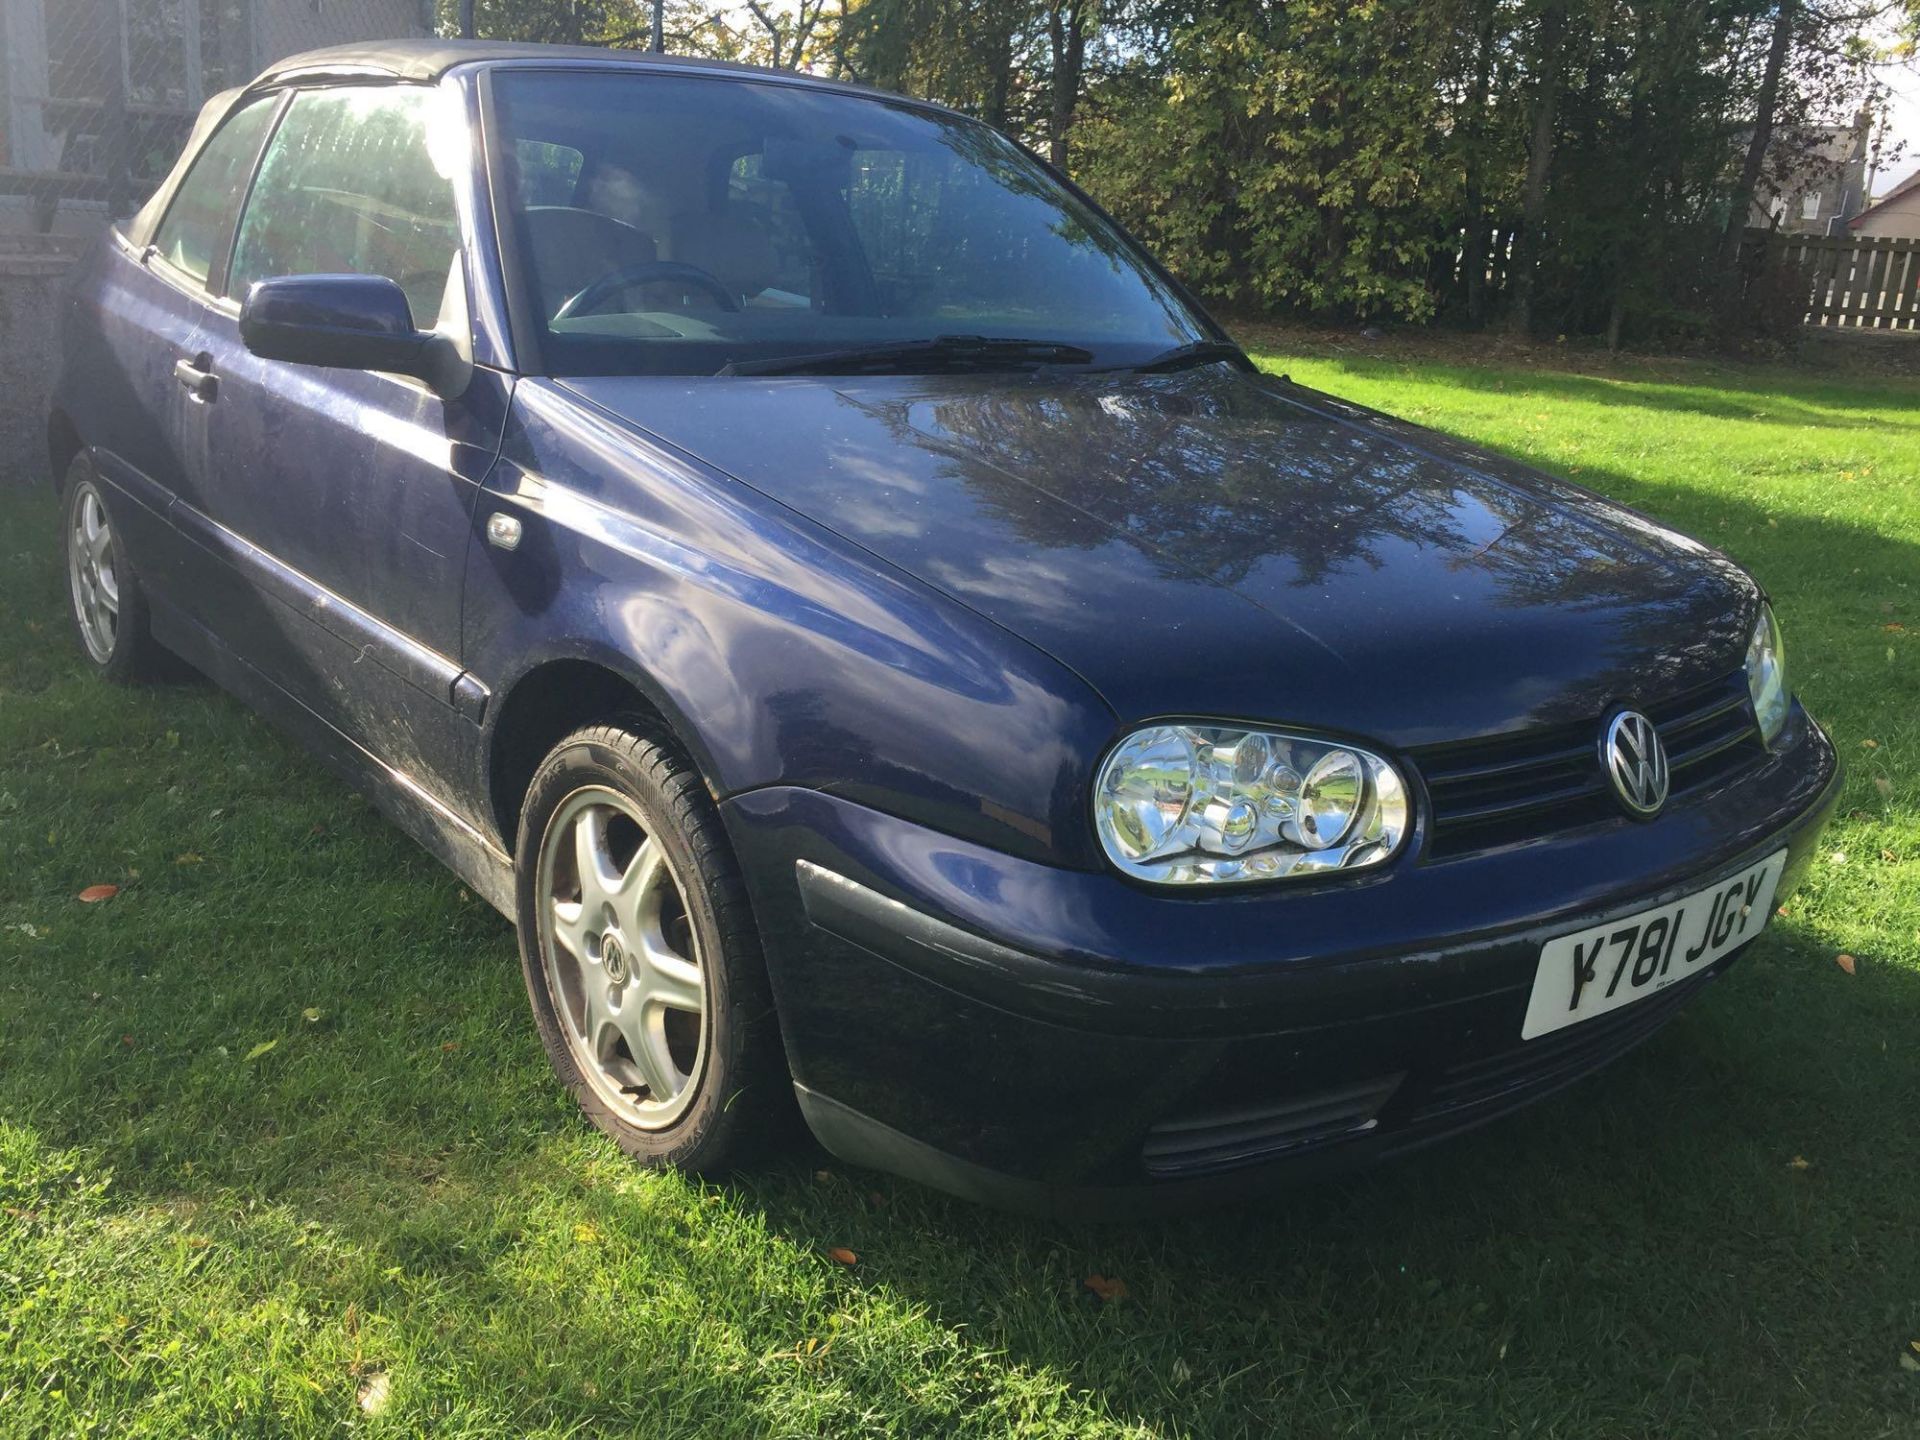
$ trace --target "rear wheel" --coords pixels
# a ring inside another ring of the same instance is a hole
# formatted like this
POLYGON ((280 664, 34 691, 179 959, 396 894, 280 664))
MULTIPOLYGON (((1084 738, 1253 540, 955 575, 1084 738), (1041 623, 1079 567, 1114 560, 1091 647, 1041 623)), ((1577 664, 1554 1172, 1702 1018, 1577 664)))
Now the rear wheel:
POLYGON ((81 649, 98 675, 119 684, 160 677, 166 671, 166 654, 150 634, 146 598, 106 495, 86 455, 80 455, 70 466, 65 480, 62 525, 70 607, 81 649))
POLYGON ((590 1119, 642 1163, 713 1172, 739 1162, 779 1109, 784 1072, 775 1019, 745 892, 716 812, 695 769, 667 735, 643 721, 583 728, 557 746, 534 775, 523 812, 517 847, 518 925, 524 973, 535 1018, 553 1067, 590 1119))

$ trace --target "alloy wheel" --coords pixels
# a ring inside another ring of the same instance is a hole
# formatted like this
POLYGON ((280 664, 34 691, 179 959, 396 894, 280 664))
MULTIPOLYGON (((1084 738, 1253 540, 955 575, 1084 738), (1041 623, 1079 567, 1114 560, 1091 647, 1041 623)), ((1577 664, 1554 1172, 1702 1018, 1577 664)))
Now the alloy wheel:
POLYGON ((106 665, 113 656, 119 628, 120 588, 116 570, 109 518, 99 492, 90 482, 79 483, 69 510, 68 551, 69 577, 76 618, 86 650, 96 663, 106 665))
POLYGON ((566 797, 545 830, 536 878, 539 942, 548 988, 577 1067, 603 1102, 629 1123, 648 1130, 665 1128, 679 1118, 695 1096, 707 1057, 707 992, 699 950, 679 882, 661 844, 650 835, 634 802, 610 787, 588 786, 566 797))

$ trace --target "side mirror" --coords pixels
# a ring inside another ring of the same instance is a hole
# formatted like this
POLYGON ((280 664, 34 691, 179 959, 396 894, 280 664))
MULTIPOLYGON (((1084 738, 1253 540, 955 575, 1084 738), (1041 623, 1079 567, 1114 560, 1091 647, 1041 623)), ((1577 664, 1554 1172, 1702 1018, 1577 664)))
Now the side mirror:
POLYGON ((267 278, 250 286, 238 317, 241 338, 249 351, 262 358, 306 365, 385 372, 420 378, 445 399, 463 392, 471 367, 456 344, 446 336, 416 328, 405 292, 391 278, 352 274, 324 274, 267 278))

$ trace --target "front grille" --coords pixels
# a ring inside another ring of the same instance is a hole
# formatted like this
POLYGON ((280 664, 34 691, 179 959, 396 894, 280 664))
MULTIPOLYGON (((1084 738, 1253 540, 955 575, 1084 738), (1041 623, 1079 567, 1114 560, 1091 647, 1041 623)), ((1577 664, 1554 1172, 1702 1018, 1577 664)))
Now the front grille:
POLYGON ((1142 1158, 1148 1174, 1157 1179, 1198 1176, 1251 1163, 1285 1151, 1371 1130, 1378 1112, 1400 1084, 1401 1076, 1395 1075, 1276 1103, 1223 1110, 1161 1122, 1152 1128, 1143 1147, 1142 1158))
POLYGON ((1701 989, 1732 963, 1724 959, 1717 966, 1609 1014, 1575 1024, 1565 1029, 1444 1070, 1422 1095, 1410 1119, 1415 1123, 1439 1119, 1467 1123, 1479 1112, 1497 1112, 1564 1086, 1624 1054, 1666 1024, 1701 989))
MULTIPOLYGON (((1437 747, 1414 754, 1432 800, 1433 824, 1427 855, 1443 859, 1530 841, 1576 828, 1623 818, 1600 766, 1598 746, 1602 716, 1589 721, 1498 739, 1437 747)), ((1655 724, 1668 754, 1675 798, 1727 778, 1764 757, 1743 670, 1721 680, 1641 709, 1655 724)))

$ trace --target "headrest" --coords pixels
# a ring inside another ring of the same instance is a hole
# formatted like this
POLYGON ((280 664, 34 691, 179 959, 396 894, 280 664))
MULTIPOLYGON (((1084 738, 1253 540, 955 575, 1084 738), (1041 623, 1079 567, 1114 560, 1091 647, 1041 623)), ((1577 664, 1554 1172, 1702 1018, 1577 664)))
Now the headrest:
POLYGON ((699 266, 720 278, 738 295, 750 298, 770 286, 777 272, 777 261, 769 233, 759 221, 736 210, 684 212, 674 217, 671 226, 672 259, 699 266))

